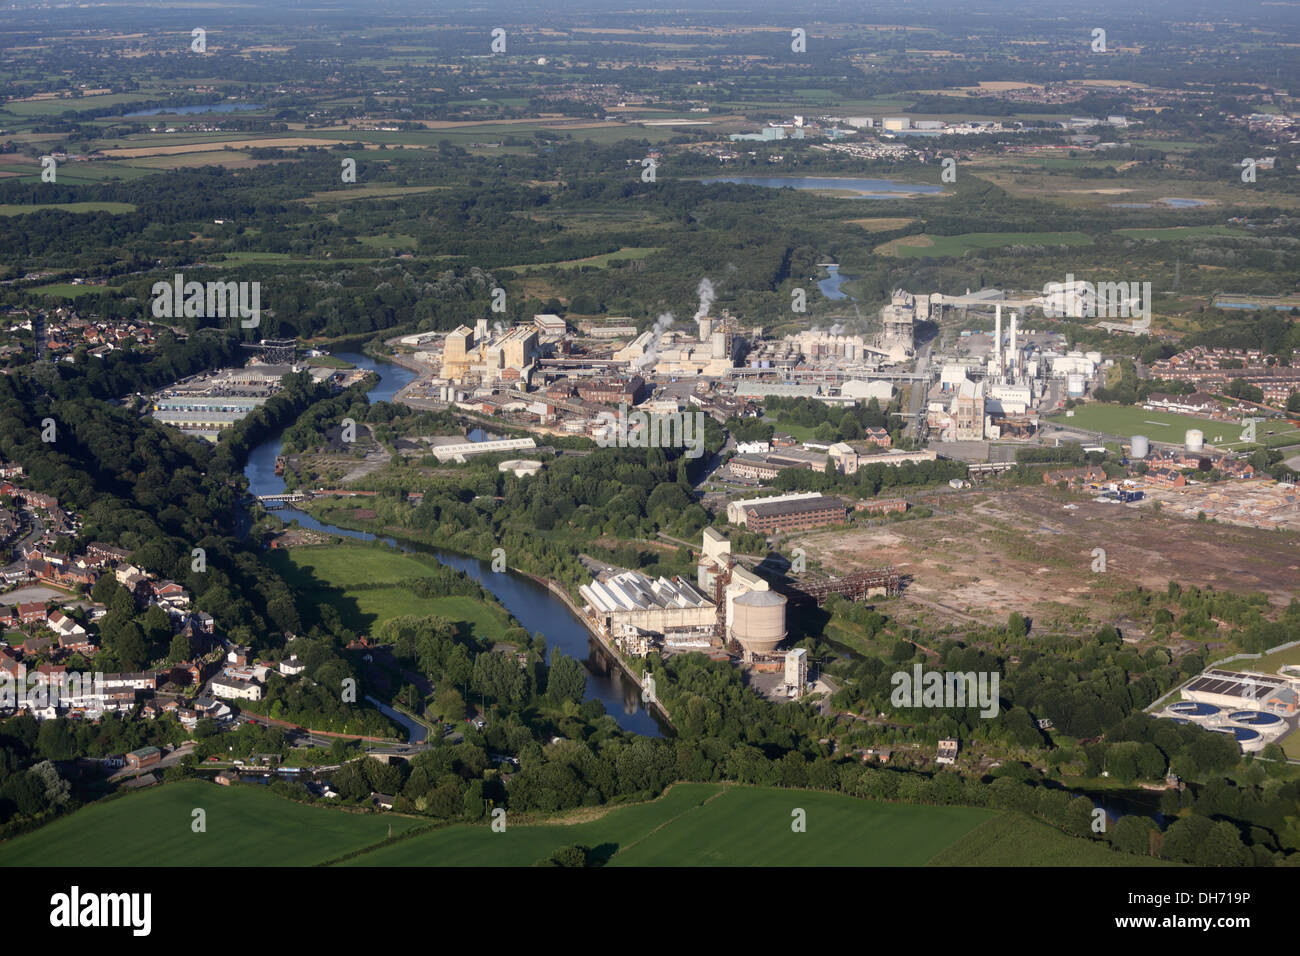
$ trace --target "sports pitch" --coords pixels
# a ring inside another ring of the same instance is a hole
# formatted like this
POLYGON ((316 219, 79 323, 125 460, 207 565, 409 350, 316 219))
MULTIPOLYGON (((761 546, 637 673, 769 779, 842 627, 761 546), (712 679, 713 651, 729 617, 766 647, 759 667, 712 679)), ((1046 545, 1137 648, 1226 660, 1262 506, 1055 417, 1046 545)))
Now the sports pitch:
POLYGON ((1217 421, 1159 411, 1147 411, 1139 406, 1125 406, 1097 403, 1089 403, 1075 408, 1072 418, 1061 412, 1050 417, 1052 421, 1064 425, 1128 439, 1135 435, 1144 435, 1153 441, 1168 443, 1183 444, 1187 430, 1198 429, 1202 431, 1207 444, 1213 444, 1216 438, 1222 437, 1226 443, 1240 439, 1242 425, 1232 422, 1217 421))

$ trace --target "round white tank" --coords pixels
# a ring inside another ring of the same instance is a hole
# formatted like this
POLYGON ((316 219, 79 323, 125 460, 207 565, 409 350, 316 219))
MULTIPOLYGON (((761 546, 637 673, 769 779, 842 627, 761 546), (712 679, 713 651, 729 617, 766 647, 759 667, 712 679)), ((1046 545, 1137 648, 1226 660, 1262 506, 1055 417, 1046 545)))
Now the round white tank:
POLYGON ((1185 440, 1185 447, 1187 451, 1192 452, 1202 451, 1204 444, 1204 435, 1202 431, 1198 429, 1190 429, 1186 431, 1185 440))
POLYGON ((1144 459, 1149 455, 1150 449, 1148 437, 1141 435, 1134 435, 1131 441, 1131 450, 1130 457, 1139 460, 1144 459))
POLYGON ((736 597, 733 604, 732 634, 745 650, 751 653, 764 654, 770 653, 785 638, 785 615, 787 600, 783 595, 770 590, 751 591, 736 597))

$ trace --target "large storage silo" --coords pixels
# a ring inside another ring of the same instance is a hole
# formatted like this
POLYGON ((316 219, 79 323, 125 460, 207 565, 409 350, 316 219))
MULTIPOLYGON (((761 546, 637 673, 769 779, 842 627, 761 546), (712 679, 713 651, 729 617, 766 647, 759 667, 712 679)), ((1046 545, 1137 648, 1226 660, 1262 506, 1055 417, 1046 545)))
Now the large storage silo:
POLYGON ((1144 459, 1149 455, 1150 451, 1149 439, 1145 436, 1141 435, 1133 435, 1131 442, 1131 447, 1130 458, 1138 460, 1144 459))
POLYGON ((1204 433, 1199 429, 1188 429, 1185 435, 1185 447, 1188 452, 1198 452, 1202 450, 1204 446, 1204 433))
POLYGON ((783 595, 770 590, 749 591, 734 598, 733 607, 732 635, 746 651, 752 654, 767 654, 772 652, 785 636, 785 615, 787 600, 783 595))

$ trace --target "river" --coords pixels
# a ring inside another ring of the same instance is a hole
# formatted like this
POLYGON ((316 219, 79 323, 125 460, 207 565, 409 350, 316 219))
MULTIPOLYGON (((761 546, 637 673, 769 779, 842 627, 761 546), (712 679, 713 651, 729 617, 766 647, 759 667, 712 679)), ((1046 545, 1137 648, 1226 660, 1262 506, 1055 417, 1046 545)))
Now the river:
MULTIPOLYGON (((663 735, 658 718, 642 706, 639 688, 628 679, 557 596, 531 578, 512 572, 493 572, 489 562, 418 543, 383 536, 384 542, 401 550, 430 555, 443 564, 465 572, 495 596, 527 631, 544 635, 548 649, 559 647, 564 653, 583 662, 587 671, 587 697, 599 699, 624 730, 654 737, 663 735)), ((280 494, 286 490, 284 480, 273 471, 282 446, 279 433, 253 450, 244 471, 252 495, 280 494)), ((367 394, 371 402, 390 401, 396 393, 416 377, 413 371, 372 357, 350 352, 339 352, 335 356, 381 377, 379 381, 367 394)), ((322 523, 306 512, 287 507, 275 513, 287 523, 296 519, 301 526, 340 536, 364 540, 375 540, 375 535, 322 523)))

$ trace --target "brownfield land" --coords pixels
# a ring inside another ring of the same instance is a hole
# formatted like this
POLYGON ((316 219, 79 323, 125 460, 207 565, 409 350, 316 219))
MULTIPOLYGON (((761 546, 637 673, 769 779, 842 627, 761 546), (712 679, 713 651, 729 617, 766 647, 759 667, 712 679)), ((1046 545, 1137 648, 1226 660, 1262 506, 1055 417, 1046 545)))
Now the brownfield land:
POLYGON ((1151 507, 1098 503, 1040 487, 933 495, 934 517, 851 529, 821 530, 796 533, 780 548, 803 547, 809 558, 838 574, 890 564, 911 579, 900 602, 890 602, 890 614, 912 623, 939 625, 1004 624, 1011 611, 1020 611, 1043 625, 1081 633, 1123 613, 1118 595, 1138 585, 1164 592, 1169 581, 1238 592, 1265 592, 1275 607, 1283 607, 1296 595, 1300 572, 1300 535, 1200 521, 1155 512, 1151 507), (1097 548, 1105 550, 1105 573, 1092 572, 1097 548))

